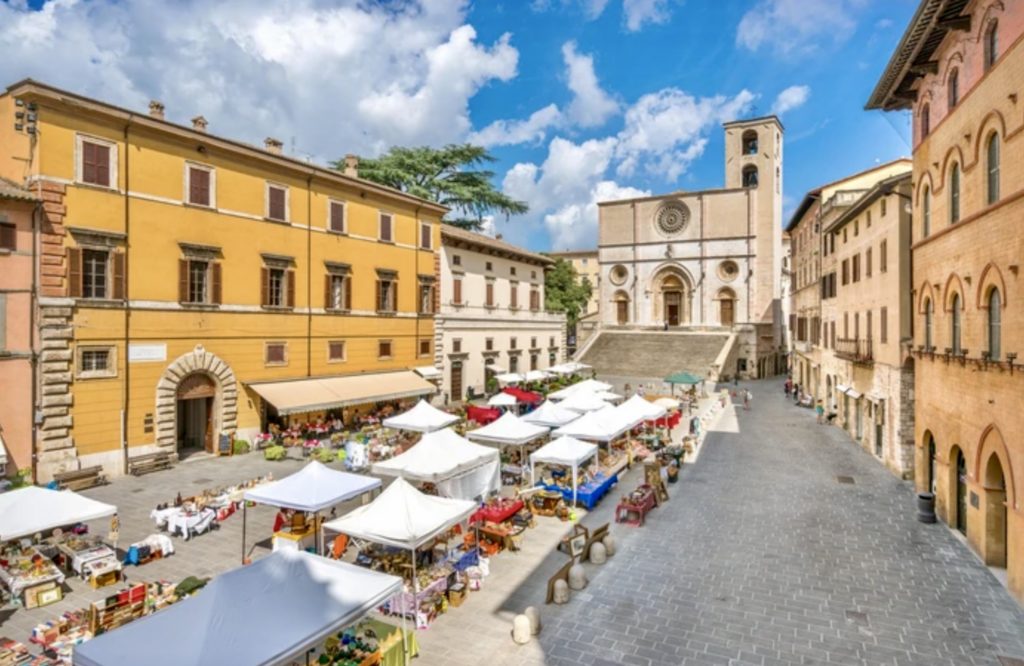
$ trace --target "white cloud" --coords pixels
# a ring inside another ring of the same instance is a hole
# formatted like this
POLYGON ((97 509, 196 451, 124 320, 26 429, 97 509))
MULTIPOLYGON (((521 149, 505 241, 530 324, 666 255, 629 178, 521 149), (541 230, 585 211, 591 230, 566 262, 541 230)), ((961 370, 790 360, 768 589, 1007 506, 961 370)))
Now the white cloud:
POLYGON ((793 85, 785 89, 778 94, 774 101, 770 113, 780 115, 784 114, 788 111, 795 109, 803 105, 809 99, 811 90, 809 86, 805 85, 793 85))
POLYGON ((853 14, 857 6, 863 4, 862 0, 760 0, 757 5, 744 14, 737 28, 736 44, 755 52, 765 45, 782 56, 810 53, 817 49, 821 40, 841 41, 845 36, 851 34, 856 24, 853 14))
POLYGON ((619 112, 619 104, 606 92, 602 89, 595 73, 592 55, 578 54, 575 42, 570 41, 563 45, 562 52, 567 71, 568 86, 574 96, 567 110, 568 117, 574 122, 583 127, 597 127, 619 112))
POLYGON ((562 115, 556 104, 551 104, 535 112, 524 120, 496 120, 482 129, 469 135, 467 140, 472 143, 488 147, 538 142, 544 139, 548 129, 558 125, 562 119, 562 115))
POLYGON ((652 192, 627 186, 620 186, 615 181, 602 180, 595 184, 583 201, 566 205, 544 216, 544 223, 549 235, 552 249, 571 249, 587 247, 596 247, 598 222, 598 202, 610 201, 640 197, 650 196, 652 192))
POLYGON ((86 2, 79 0, 52 0, 35 12, 22 1, 0 4, 0 80, 11 82, 28 76, 113 103, 144 111, 149 98, 165 102, 169 119, 185 123, 199 113, 209 119, 211 132, 259 144, 265 136, 275 136, 320 159, 333 159, 347 152, 368 153, 395 144, 439 144, 463 140, 470 128, 468 102, 488 81, 507 81, 516 75, 518 52, 507 35, 490 44, 480 43, 473 28, 465 23, 468 4, 465 0, 421 0, 417 3, 327 3, 320 0, 293 0, 288 3, 253 3, 246 0, 155 2, 86 2))
POLYGON ((645 24, 662 24, 668 21, 671 17, 668 7, 668 0, 623 0, 623 16, 626 28, 631 32, 636 32, 642 29, 645 24))
POLYGON ((582 0, 585 15, 586 15, 589 20, 594 20, 600 17, 608 4, 609 0, 582 0))

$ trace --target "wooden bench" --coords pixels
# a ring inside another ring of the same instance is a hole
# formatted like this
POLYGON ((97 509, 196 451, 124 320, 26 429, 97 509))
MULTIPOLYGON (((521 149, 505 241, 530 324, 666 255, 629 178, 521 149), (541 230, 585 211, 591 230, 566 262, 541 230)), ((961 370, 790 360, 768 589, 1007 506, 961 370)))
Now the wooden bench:
POLYGON ((86 489, 106 484, 107 480, 103 472, 102 466, 93 466, 89 467, 65 472, 56 473, 53 478, 60 490, 79 490, 86 489))
POLYGON ((169 452, 158 452, 154 453, 136 456, 129 458, 128 465, 130 474, 138 476, 152 472, 171 468, 175 462, 175 458, 173 454, 169 452))

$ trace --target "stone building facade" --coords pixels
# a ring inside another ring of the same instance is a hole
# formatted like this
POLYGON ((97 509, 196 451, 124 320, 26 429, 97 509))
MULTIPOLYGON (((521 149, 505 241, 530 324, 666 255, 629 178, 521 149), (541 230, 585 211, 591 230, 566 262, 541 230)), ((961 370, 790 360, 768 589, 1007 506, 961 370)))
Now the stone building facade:
POLYGON ((736 372, 746 376, 767 376, 784 370, 785 358, 781 333, 781 270, 783 127, 775 116, 725 123, 725 188, 599 203, 600 320, 602 329, 693 329, 728 330, 737 333, 739 348, 736 372))
POLYGON ((922 0, 867 104, 869 109, 910 110, 913 120, 914 176, 912 241, 914 330, 913 351, 916 357, 915 436, 918 490, 935 492, 938 517, 963 534, 972 548, 1007 584, 1012 593, 1024 602, 1024 412, 1020 408, 1024 377, 1018 357, 1024 347, 1024 295, 1021 290, 1020 264, 1024 255, 1024 117, 1020 95, 1024 81, 1024 3, 1001 0, 922 0))

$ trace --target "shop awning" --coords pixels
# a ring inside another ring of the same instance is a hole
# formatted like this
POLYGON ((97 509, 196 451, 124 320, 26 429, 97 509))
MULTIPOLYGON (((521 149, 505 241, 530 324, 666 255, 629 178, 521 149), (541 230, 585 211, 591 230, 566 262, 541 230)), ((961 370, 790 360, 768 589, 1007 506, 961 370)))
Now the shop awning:
POLYGON ((308 512, 320 511, 366 493, 381 486, 381 481, 377 478, 334 470, 316 461, 312 461, 299 471, 277 481, 255 487, 244 494, 245 500, 267 505, 308 512))
POLYGON ((436 392, 437 387, 411 371, 382 372, 336 377, 324 377, 265 383, 250 383, 249 387, 276 408, 277 412, 282 415, 326 410, 349 406, 429 395, 436 392))
POLYGON ((111 516, 117 512, 116 506, 96 501, 71 491, 59 491, 33 486, 0 493, 0 542, 38 533, 46 533, 51 529, 111 516))
POLYGON ((438 379, 442 377, 441 371, 432 366, 415 367, 414 371, 422 377, 426 379, 438 379))
POLYGON ((853 399, 858 399, 862 397, 862 393, 859 392, 853 388, 849 387, 843 392, 848 396, 853 399))
POLYGON ((353 624, 402 589, 401 578, 299 551, 283 550, 214 578, 199 594, 74 647, 74 666, 119 666, 125 664, 145 664, 149 666, 210 666, 228 664, 263 666, 300 662, 309 648, 319 646, 330 634, 353 624))

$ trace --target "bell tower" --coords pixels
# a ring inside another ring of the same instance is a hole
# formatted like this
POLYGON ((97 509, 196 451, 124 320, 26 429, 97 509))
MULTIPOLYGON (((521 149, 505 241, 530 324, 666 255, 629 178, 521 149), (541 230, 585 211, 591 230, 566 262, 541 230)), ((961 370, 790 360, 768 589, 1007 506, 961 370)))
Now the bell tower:
POLYGON ((751 286, 751 315, 754 322, 769 323, 781 316, 776 310, 781 299, 782 225, 782 196, 783 126, 775 115, 725 123, 725 188, 730 189, 744 189, 748 191, 748 205, 752 253, 751 274, 745 277, 751 286))

